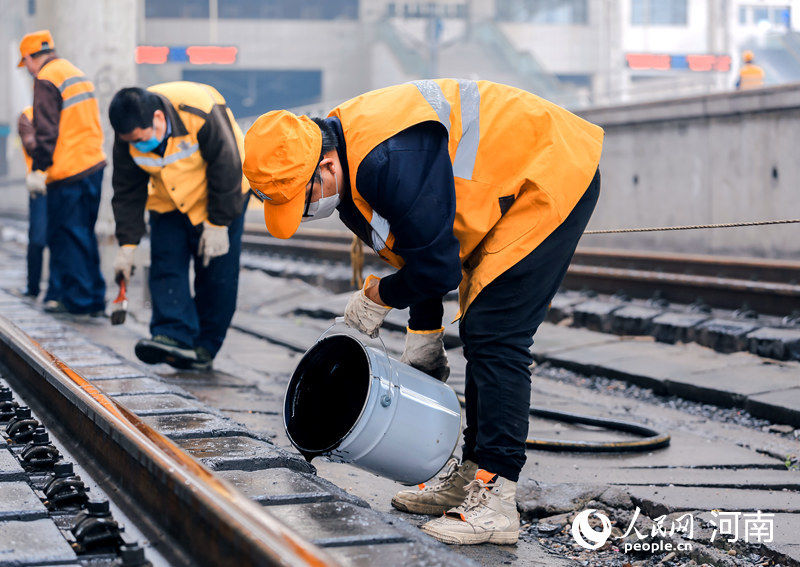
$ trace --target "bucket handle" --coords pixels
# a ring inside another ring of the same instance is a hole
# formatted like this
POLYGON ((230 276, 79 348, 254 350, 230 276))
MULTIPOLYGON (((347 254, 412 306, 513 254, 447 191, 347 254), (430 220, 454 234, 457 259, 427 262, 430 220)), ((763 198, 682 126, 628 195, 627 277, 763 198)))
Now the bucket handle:
MULTIPOLYGON (((338 317, 334 318, 333 323, 318 337, 317 342, 323 339, 335 326, 340 325, 345 325, 345 319, 342 315, 338 317)), ((395 370, 392 365, 392 359, 388 353, 388 349, 379 333, 377 337, 379 340, 387 359, 391 371, 393 374, 395 370)), ((349 326, 347 328, 353 330, 349 326)))

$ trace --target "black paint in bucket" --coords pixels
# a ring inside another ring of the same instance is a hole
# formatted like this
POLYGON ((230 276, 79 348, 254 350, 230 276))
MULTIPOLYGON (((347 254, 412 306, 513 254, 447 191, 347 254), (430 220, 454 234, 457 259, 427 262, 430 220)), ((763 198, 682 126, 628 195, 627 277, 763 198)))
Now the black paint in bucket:
POLYGON ((368 358, 358 340, 346 335, 334 335, 322 339, 305 354, 292 375, 285 400, 284 417, 288 435, 300 452, 309 460, 319 454, 335 449, 347 435, 356 423, 365 405, 369 390, 370 374, 368 358))

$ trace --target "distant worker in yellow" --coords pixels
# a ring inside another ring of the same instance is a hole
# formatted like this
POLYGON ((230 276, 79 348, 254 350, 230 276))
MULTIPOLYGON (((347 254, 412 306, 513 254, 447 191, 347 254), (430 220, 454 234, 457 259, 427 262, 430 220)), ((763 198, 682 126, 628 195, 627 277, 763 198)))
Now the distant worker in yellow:
POLYGON ((452 544, 517 543, 520 526, 515 497, 516 483, 525 460, 531 390, 532 340, 564 275, 598 198, 600 185, 599 163, 603 137, 602 129, 537 96, 515 88, 486 81, 439 79, 418 81, 369 92, 337 106, 325 119, 312 119, 285 111, 272 111, 258 118, 245 137, 244 171, 255 194, 263 200, 266 227, 275 237, 290 238, 302 222, 325 217, 337 210, 342 222, 398 271, 380 279, 373 276, 351 297, 344 314, 346 324, 374 338, 391 308, 411 308, 402 361, 444 382, 450 371, 443 343, 443 295, 459 288, 460 330, 466 361, 466 425, 461 462, 453 459, 435 480, 395 495, 391 505, 405 512, 440 515, 421 528, 440 541, 452 544))
POLYGON ((736 84, 737 90, 745 90, 761 88, 764 86, 765 73, 763 68, 754 63, 754 53, 750 50, 745 50, 742 56, 743 64, 739 72, 739 77, 736 84))
POLYGON ((222 344, 236 307, 240 253, 248 186, 242 174, 243 135, 221 94, 211 86, 198 83, 178 81, 151 86, 147 89, 125 88, 116 93, 109 107, 109 117, 116 134, 113 153, 112 203, 116 224, 116 234, 120 247, 114 264, 115 278, 129 279, 133 269, 135 249, 145 232, 145 210, 149 211, 150 239, 150 260, 149 286, 152 299, 151 338, 139 340, 135 348, 136 357, 148 364, 165 362, 177 368, 208 370, 222 344), (189 267, 194 260, 194 298, 189 284, 189 267))
POLYGON ((100 261, 95 229, 101 194, 101 186, 106 157, 102 149, 103 139, 98 106, 92 83, 86 75, 71 63, 56 54, 54 41, 49 31, 42 30, 26 35, 21 41, 19 67, 25 67, 34 78, 32 119, 35 143, 32 149, 31 171, 27 174, 26 183, 31 195, 47 195, 47 242, 60 285, 58 296, 45 302, 45 311, 81 314, 102 315, 105 301, 105 283, 100 271, 100 261))
MULTIPOLYGON (((27 254, 27 286, 22 294, 34 298, 39 297, 44 251, 47 245, 47 195, 32 191, 29 197, 29 219, 27 254)), ((36 138, 33 123, 33 107, 28 105, 18 117, 18 131, 28 174, 32 169, 33 155, 36 145, 36 138)), ((45 303, 57 301, 59 296, 58 289, 58 282, 54 268, 53 257, 51 253, 47 291, 44 299, 45 303)))

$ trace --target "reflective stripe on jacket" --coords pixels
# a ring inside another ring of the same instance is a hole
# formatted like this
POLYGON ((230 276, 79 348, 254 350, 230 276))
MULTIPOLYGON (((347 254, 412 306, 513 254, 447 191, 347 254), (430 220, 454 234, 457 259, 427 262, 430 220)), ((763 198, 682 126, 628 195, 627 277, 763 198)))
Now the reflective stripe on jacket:
MULTIPOLYGON (((224 112, 230 124, 227 134, 229 138, 220 143, 238 148, 238 163, 236 169, 242 184, 235 187, 241 190, 234 210, 241 211, 241 194, 248 193, 249 185, 241 172, 241 157, 243 153, 243 136, 231 112, 225 105, 225 100, 217 90, 210 86, 198 83, 180 81, 155 85, 147 89, 165 98, 172 106, 175 112, 172 118, 172 133, 168 139, 163 157, 154 152, 141 152, 130 144, 129 151, 135 164, 150 175, 146 209, 161 213, 177 209, 188 216, 193 225, 198 225, 208 218, 208 180, 211 174, 198 139, 198 134, 214 112, 224 112)), ((223 136, 226 129, 220 129, 223 136)), ((172 113, 164 112, 168 117, 172 113)))
MULTIPOLYGON (((61 100, 57 139, 52 155, 52 163, 47 170, 47 184, 76 176, 105 162, 106 157, 102 149, 103 138, 98 105, 94 92, 94 85, 78 68, 63 58, 55 58, 45 64, 37 74, 36 81, 50 82, 60 92, 61 100)), ((34 125, 38 121, 34 116, 34 125)), ((34 107, 38 106, 35 99, 34 107)))
POLYGON ((413 125, 429 121, 438 122, 447 130, 456 191, 456 213, 453 231, 459 241, 463 275, 459 293, 462 314, 482 289, 502 273, 526 256, 561 224, 586 190, 597 170, 602 149, 603 129, 533 94, 511 87, 486 81, 440 79, 417 81, 370 92, 345 102, 329 114, 339 118, 344 132, 353 202, 372 227, 372 246, 383 258, 396 267, 402 267, 403 260, 391 251, 394 240, 389 223, 375 212, 355 187, 359 164, 378 144, 413 125))

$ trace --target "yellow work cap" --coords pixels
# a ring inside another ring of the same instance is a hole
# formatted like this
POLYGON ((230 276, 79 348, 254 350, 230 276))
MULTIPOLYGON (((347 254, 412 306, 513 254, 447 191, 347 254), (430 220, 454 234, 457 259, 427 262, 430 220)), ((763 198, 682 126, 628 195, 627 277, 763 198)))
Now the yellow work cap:
POLYGON ((23 59, 25 56, 34 54, 46 49, 54 49, 55 45, 51 34, 49 30, 40 30, 28 34, 23 37, 19 45, 20 53, 20 60, 17 67, 24 67, 23 59))
POLYGON ((250 183, 251 188, 264 200, 264 214, 266 227, 273 236, 280 238, 289 238, 295 233, 301 221, 305 203, 305 190, 315 171, 320 159, 322 144, 322 136, 319 128, 308 116, 297 116, 287 110, 269 112, 259 117, 246 133, 244 142, 245 152, 243 171, 250 183))
POLYGON ((744 62, 748 63, 753 61, 754 59, 754 53, 750 50, 745 50, 742 55, 743 59, 744 62))

